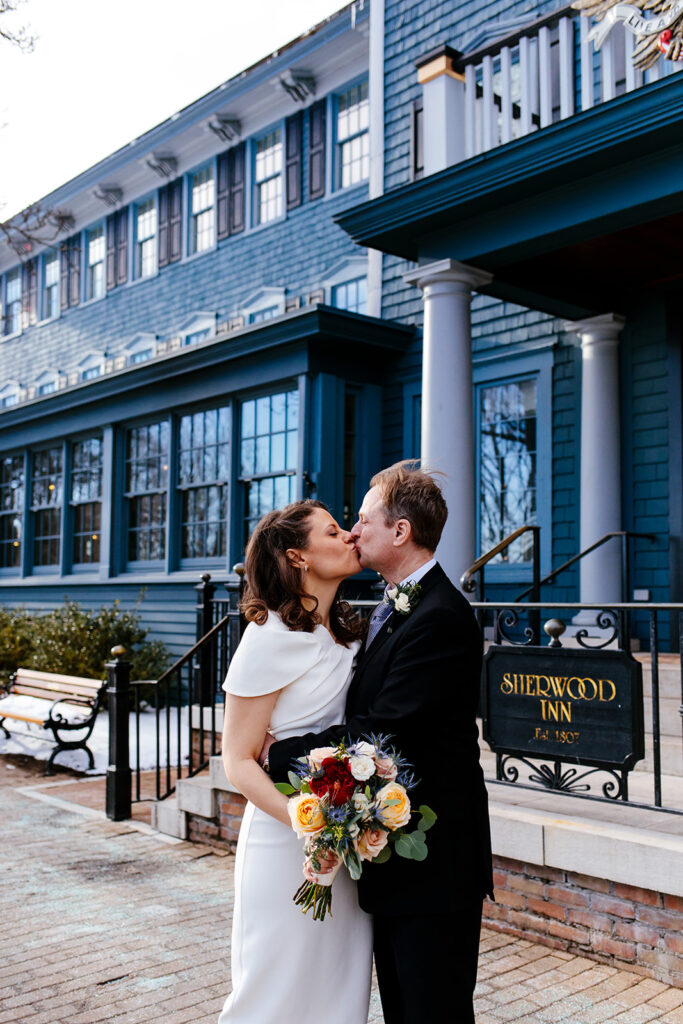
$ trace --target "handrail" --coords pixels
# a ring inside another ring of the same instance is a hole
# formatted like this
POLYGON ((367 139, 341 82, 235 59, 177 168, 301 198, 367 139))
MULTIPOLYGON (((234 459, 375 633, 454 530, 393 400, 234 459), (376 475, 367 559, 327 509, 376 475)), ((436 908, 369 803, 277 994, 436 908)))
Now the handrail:
POLYGON ((476 583, 473 578, 475 574, 481 571, 488 562, 526 532, 533 532, 537 538, 540 531, 540 526, 527 524, 517 529, 507 536, 496 545, 478 558, 472 566, 463 573, 460 579, 460 583, 463 590, 469 593, 475 591, 476 583))
MULTIPOLYGON (((566 569, 611 539, 617 537, 627 539, 631 537, 636 537, 649 540, 653 543, 656 539, 655 535, 630 531, 613 531, 606 534, 597 541, 565 562, 543 578, 538 583, 539 588, 548 583, 554 582, 556 577, 566 569)), ((535 589, 535 583, 522 592, 515 600, 519 602, 535 589)), ((623 568, 625 572, 628 565, 627 553, 623 552, 624 556, 623 568)), ((626 585, 629 580, 625 579, 626 585)))
POLYGON ((463 73, 467 65, 478 63, 486 56, 497 56, 503 47, 513 48, 522 37, 536 35, 541 29, 554 27, 564 17, 578 18, 580 12, 574 9, 572 4, 568 4, 522 26, 481 46, 475 50, 458 55, 454 63, 454 69, 458 72, 463 73))
POLYGON ((194 645, 160 676, 156 683, 158 685, 162 683, 176 671, 181 668, 190 661, 195 653, 206 645, 215 634, 227 623, 229 619, 235 617, 237 613, 235 611, 231 611, 221 618, 217 624, 198 641, 194 645))

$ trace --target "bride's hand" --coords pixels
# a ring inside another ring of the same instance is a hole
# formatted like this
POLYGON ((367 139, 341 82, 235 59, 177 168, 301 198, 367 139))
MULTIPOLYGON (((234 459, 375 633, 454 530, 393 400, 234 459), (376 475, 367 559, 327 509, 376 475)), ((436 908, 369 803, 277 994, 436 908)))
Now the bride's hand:
POLYGON ((272 744, 276 742, 276 740, 272 733, 267 732, 265 736, 262 748, 258 758, 258 762, 261 767, 263 767, 272 744))

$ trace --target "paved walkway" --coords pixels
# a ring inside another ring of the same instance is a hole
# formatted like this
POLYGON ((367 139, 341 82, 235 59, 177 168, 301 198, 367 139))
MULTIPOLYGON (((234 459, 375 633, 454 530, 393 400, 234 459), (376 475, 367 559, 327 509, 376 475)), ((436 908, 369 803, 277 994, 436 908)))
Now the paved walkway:
MULTIPOLYGON (((66 786, 34 789, 42 780, 19 764, 0 758, 3 819, 0 831, 0 862, 3 866, 2 925, 0 940, 0 1024, 215 1024, 229 985, 229 951, 233 858, 200 846, 161 839, 142 822, 114 824, 92 809, 48 802, 70 792, 66 786)), ((552 1024, 641 1024, 654 1020, 667 1024, 683 1024, 683 992, 628 972, 485 930, 482 936, 476 1024, 552 1024)), ((383 1024, 375 991, 368 1024, 383 1024)), ((278 1024, 298 1024, 296 1016, 283 1014, 278 1024)), ((456 1024, 445 1011, 441 1024, 456 1024)))

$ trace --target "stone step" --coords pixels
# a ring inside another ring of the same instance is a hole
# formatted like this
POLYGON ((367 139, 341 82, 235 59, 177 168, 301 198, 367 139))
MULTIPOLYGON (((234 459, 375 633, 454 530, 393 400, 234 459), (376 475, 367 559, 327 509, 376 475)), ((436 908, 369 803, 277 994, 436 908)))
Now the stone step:
POLYGON ((224 792, 240 792, 231 782, 227 777, 222 759, 220 755, 210 757, 209 768, 209 776, 214 789, 224 792))
MULTIPOLYGON (((659 707, 660 729, 660 735, 678 738, 680 747, 681 741, 682 720, 679 712, 680 700, 673 698, 663 698, 660 693, 659 707)), ((645 731, 647 735, 652 733, 652 705, 649 693, 643 700, 645 731)))
MULTIPOLYGON (((683 778, 683 759, 681 736, 675 737, 663 735, 660 738, 660 757, 662 773, 683 778)), ((650 735, 645 736, 645 758, 636 764, 635 771, 648 772, 653 771, 653 750, 652 739, 650 735)))
POLYGON ((209 819, 216 817, 217 811, 214 787, 208 774, 203 774, 191 778, 178 780, 176 787, 177 802, 179 810, 209 819))
POLYGON ((187 820, 185 812, 179 809, 177 798, 173 796, 152 804, 151 809, 151 824, 154 829, 163 834, 176 837, 183 840, 187 840, 187 820))

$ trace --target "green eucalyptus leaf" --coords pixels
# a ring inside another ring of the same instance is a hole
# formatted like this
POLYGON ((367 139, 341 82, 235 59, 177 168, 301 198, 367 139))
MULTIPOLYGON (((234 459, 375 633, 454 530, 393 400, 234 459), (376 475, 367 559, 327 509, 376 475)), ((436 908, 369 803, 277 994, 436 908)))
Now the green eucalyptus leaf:
POLYGON ((372 859, 372 863, 380 864, 385 862, 389 860, 392 854, 391 846, 386 845, 377 856, 372 859))
POLYGON ((361 877, 362 871, 362 863, 359 856, 355 850, 349 850, 344 857, 344 860, 350 875, 353 880, 357 881, 361 877))
POLYGON ((418 861, 422 861, 426 859, 428 853, 424 833, 417 830, 417 832, 407 833, 400 836, 395 845, 396 853, 406 859, 410 859, 418 861))
POLYGON ((421 820, 417 823, 417 828, 423 832, 424 832, 431 828, 435 823, 437 819, 437 816, 433 810, 426 805, 421 805, 418 810, 421 815, 421 820))
POLYGON ((275 788, 280 792, 287 796, 290 796, 297 791, 288 783, 282 782, 275 784, 275 788))
POLYGON ((304 780, 301 785, 301 792, 305 794, 310 794, 312 791, 308 782, 304 780))
POLYGON ((296 792, 300 791, 302 787, 302 781, 294 772, 290 771, 288 773, 288 778, 291 785, 296 792))

